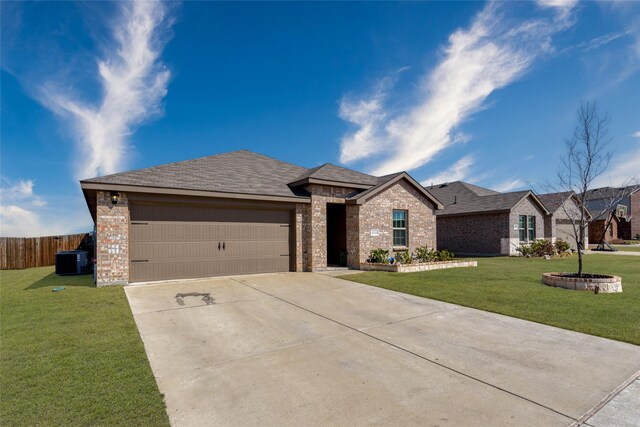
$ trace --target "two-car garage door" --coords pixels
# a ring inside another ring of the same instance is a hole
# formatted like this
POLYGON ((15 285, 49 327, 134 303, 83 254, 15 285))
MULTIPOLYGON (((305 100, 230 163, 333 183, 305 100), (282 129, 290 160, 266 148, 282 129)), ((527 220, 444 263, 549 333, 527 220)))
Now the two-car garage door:
POLYGON ((241 274, 290 271, 290 250, 292 237, 290 233, 291 213, 287 210, 267 210, 248 208, 223 208, 192 205, 166 205, 130 204, 131 221, 130 234, 130 282, 135 282, 241 274))

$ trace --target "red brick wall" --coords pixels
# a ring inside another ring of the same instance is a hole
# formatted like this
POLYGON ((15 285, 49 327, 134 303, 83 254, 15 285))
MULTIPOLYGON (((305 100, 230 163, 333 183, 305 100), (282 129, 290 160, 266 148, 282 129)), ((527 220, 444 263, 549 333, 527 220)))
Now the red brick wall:
POLYGON ((631 236, 630 237, 635 239, 640 232, 640 189, 630 196, 630 207, 629 212, 632 216, 630 222, 630 232, 631 236))
POLYGON ((437 249, 446 249, 456 253, 501 254, 501 239, 509 237, 509 215, 505 213, 503 214, 495 214, 475 215, 448 217, 437 217, 437 249))
POLYGON ((125 284, 129 282, 129 205, 126 193, 121 193, 117 205, 112 204, 109 192, 97 191, 96 224, 96 282, 98 286, 125 284))
MULTIPOLYGON (((436 244, 436 220, 434 212, 435 207, 432 202, 410 184, 404 180, 397 183, 371 199, 359 207, 358 218, 358 263, 366 262, 371 250, 379 247, 391 250, 393 246, 392 219, 392 210, 397 209, 408 211, 408 249, 413 252, 417 247, 425 245, 433 249, 436 244), (371 236, 371 229, 378 230, 378 236, 371 236)), ((349 219, 349 210, 346 215, 349 219)), ((356 262, 355 258, 352 263, 356 262)))

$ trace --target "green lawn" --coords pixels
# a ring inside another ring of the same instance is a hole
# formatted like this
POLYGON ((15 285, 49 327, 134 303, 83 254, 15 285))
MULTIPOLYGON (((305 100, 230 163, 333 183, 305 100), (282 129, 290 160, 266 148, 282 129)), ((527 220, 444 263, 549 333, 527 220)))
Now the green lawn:
POLYGON ((4 426, 22 425, 26 426, 47 425, 55 426, 84 425, 162 426, 169 424, 162 395, 158 390, 122 287, 95 288, 89 276, 74 276, 58 277, 53 272, 53 266, 23 270, 0 271, 0 340, 0 424, 4 426), (63 292, 51 292, 54 286, 65 286, 63 292))
POLYGON ((618 275, 622 277, 623 294, 595 294, 590 292, 568 290, 546 286, 541 283, 541 273, 559 271, 577 271, 577 256, 559 259, 501 257, 478 259, 478 267, 462 268, 413 273, 402 273, 369 272, 341 277, 345 279, 415 295, 462 305, 586 333, 640 345, 640 257, 589 254, 584 257, 585 272, 618 275))
POLYGON ((640 252, 640 246, 620 245, 612 245, 614 248, 620 251, 631 252, 640 252))

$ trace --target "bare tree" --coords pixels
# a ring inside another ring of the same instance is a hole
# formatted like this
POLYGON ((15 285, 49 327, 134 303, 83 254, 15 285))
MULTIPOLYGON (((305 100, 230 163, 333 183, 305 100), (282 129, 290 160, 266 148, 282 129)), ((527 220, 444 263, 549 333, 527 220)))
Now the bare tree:
POLYGON ((578 254, 578 277, 583 275, 583 252, 585 248, 585 239, 588 234, 589 224, 603 218, 610 220, 614 207, 620 201, 638 188, 628 184, 637 179, 631 176, 621 187, 609 187, 598 190, 599 203, 588 211, 586 209, 590 196, 589 192, 595 180, 607 170, 612 157, 612 152, 608 150, 611 140, 608 135, 610 120, 606 114, 602 116, 598 114, 595 102, 591 103, 587 102, 582 104, 578 110, 577 117, 578 121, 572 137, 566 141, 566 156, 562 158, 561 167, 558 172, 558 183, 561 190, 572 192, 576 195, 578 204, 582 209, 573 209, 567 208, 563 204, 563 209, 573 226, 573 236, 575 240, 578 254))

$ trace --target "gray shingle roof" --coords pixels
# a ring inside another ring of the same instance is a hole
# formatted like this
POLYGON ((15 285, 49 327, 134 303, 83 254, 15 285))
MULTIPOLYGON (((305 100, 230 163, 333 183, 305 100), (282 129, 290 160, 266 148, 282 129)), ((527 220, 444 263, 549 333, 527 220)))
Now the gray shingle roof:
POLYGON ((369 194, 377 190, 377 189, 398 176, 403 174, 403 172, 399 172, 379 177, 378 176, 376 185, 364 191, 352 196, 351 196, 346 199, 354 199, 358 198, 365 197, 369 194))
POLYGON ((550 193, 537 195, 538 199, 545 205, 549 212, 553 212, 557 211, 568 198, 574 193, 570 191, 564 192, 550 193))
POLYGON ((508 211, 513 208, 516 204, 531 192, 527 190, 523 191, 504 193, 495 192, 495 191, 459 181, 446 184, 437 185, 426 187, 426 190, 443 203, 444 209, 437 211, 436 215, 458 215, 499 211, 508 211))
POLYGON ((310 178, 327 181, 365 185, 376 185, 378 178, 373 176, 356 171, 348 169, 330 163, 326 163, 314 168, 308 169, 290 183, 293 183, 310 178))
POLYGON ((287 184, 305 172, 305 168, 245 150, 231 152, 125 172, 83 180, 84 182, 195 190, 264 195, 295 197, 295 193, 287 184))

